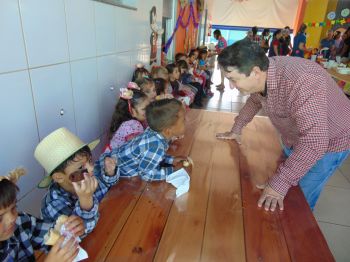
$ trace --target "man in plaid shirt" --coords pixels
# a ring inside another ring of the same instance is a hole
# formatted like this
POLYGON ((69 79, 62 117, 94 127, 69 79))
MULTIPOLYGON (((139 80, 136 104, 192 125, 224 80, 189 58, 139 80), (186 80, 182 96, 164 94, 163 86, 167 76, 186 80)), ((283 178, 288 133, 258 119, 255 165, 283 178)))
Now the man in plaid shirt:
POLYGON ((103 171, 104 159, 108 156, 117 159, 118 165, 117 172, 119 177, 128 177, 139 176, 146 181, 152 181, 165 180, 167 176, 174 171, 173 164, 176 165, 188 158, 179 156, 173 157, 166 154, 171 138, 182 136, 184 132, 184 119, 185 113, 182 103, 175 99, 162 99, 164 100, 155 101, 146 107, 146 116, 149 127, 140 135, 136 137, 119 148, 105 154, 100 157, 99 164, 103 171))
POLYGON ((239 141, 242 128, 248 124, 262 107, 280 134, 282 139, 284 152, 288 158, 280 164, 274 176, 270 178, 258 203, 260 207, 264 205, 266 210, 274 211, 278 203, 281 210, 283 209, 283 200, 290 187, 299 184, 312 210, 313 209, 322 189, 329 178, 350 153, 350 102, 328 73, 317 64, 306 59, 293 57, 275 57, 267 58, 263 50, 254 43, 242 40, 227 48, 219 55, 218 62, 224 70, 227 77, 238 90, 251 94, 245 105, 240 111, 230 132, 217 134, 218 139, 235 139, 239 141))
MULTIPOLYGON (((3 177, 0 177, 0 256, 0 261, 12 262, 13 261, 35 261, 34 250, 41 250, 46 252, 49 247, 44 245, 44 236, 48 233, 49 229, 53 227, 54 223, 47 223, 30 215, 23 213, 18 213, 16 207, 16 197, 18 189, 16 185, 11 181, 3 177)), ((61 245, 65 237, 61 237, 57 243, 52 248, 45 260, 46 262, 53 261, 62 261, 60 262, 72 261, 76 256, 78 252, 78 247, 77 243, 74 243, 74 238, 70 239, 62 248, 61 245)), ((84 233, 84 224, 81 218, 74 216, 70 216, 65 224, 67 229, 78 236, 84 233)))

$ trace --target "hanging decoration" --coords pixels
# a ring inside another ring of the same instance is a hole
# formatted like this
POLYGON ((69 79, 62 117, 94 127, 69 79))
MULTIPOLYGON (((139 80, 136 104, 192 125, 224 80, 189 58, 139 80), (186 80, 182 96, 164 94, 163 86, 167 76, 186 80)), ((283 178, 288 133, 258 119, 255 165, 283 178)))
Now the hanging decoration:
POLYGON ((333 11, 332 11, 328 13, 327 16, 328 20, 334 20, 336 16, 336 13, 333 11))
POLYGON ((183 8, 188 4, 188 0, 180 0, 181 9, 182 8, 183 8))
POLYGON ((163 34, 164 30, 163 29, 158 27, 157 22, 156 8, 157 7, 153 6, 150 12, 150 26, 152 30, 152 32, 150 38, 151 49, 150 58, 150 65, 157 63, 157 45, 158 35, 159 35, 163 34))
POLYGON ((193 2, 193 0, 190 0, 190 13, 188 17, 186 22, 183 21, 183 17, 187 6, 183 6, 181 3, 181 6, 178 18, 177 19, 173 33, 167 41, 164 47, 164 52, 167 53, 170 46, 177 31, 179 27, 180 26, 185 29, 187 29, 189 25, 191 20, 193 21, 194 28, 197 29, 199 25, 200 21, 201 14, 198 11, 197 16, 197 21, 196 19, 194 11, 193 2))
POLYGON ((308 22, 305 24, 309 27, 321 27, 328 26, 339 25, 343 25, 349 23, 350 23, 350 18, 344 19, 346 18, 342 18, 342 19, 324 21, 320 22, 308 22))
POLYGON ((345 18, 346 17, 350 14, 350 9, 348 8, 344 8, 341 12, 341 16, 345 18))

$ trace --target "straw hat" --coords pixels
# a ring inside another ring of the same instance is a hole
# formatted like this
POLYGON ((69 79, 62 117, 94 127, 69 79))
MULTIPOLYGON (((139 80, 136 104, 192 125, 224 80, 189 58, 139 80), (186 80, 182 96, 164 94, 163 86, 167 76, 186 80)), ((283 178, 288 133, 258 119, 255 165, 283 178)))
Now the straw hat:
POLYGON ((39 188, 45 188, 49 186, 52 180, 51 176, 53 171, 61 164, 70 157, 86 145, 92 150, 95 148, 100 141, 98 139, 88 144, 81 141, 77 136, 72 133, 66 128, 63 127, 56 130, 44 138, 38 145, 35 150, 34 155, 37 160, 43 167, 47 173, 47 175, 38 185, 39 188))

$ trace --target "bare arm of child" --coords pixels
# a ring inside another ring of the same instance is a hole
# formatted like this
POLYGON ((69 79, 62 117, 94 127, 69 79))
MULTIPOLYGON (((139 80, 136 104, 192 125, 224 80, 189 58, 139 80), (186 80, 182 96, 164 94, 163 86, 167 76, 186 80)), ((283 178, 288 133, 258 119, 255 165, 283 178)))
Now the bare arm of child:
POLYGON ((72 183, 76 193, 79 199, 81 209, 87 211, 91 210, 94 204, 93 201, 93 195, 96 190, 98 183, 97 179, 93 176, 90 176, 86 174, 84 174, 84 178, 85 179, 80 182, 74 182, 72 183))
POLYGON ((105 171, 107 176, 113 176, 115 175, 115 171, 117 163, 117 160, 114 158, 110 157, 106 157, 104 161, 105 167, 105 171))

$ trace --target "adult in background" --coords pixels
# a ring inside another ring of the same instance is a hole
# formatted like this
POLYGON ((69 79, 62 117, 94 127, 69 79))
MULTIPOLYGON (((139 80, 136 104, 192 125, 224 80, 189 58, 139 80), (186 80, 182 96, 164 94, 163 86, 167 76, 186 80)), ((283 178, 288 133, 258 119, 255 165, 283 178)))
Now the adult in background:
POLYGON ((257 35, 258 31, 258 29, 255 25, 251 30, 253 34, 252 37, 252 41, 255 42, 255 43, 260 45, 260 42, 261 40, 259 35, 257 35))
POLYGON ((326 37, 321 40, 320 45, 320 50, 326 48, 328 48, 328 50, 324 50, 323 52, 323 56, 328 59, 328 57, 329 59, 331 54, 334 54, 335 46, 335 41, 333 38, 333 30, 329 29, 331 30, 327 30, 326 35, 326 37))
POLYGON ((342 62, 345 63, 349 62, 350 58, 350 27, 348 27, 346 31, 345 31, 343 35, 343 39, 344 43, 342 49, 340 53, 340 55, 342 58, 342 62))
POLYGON ((333 38, 335 42, 335 48, 333 56, 338 56, 341 52, 344 42, 343 41, 342 36, 340 31, 335 31, 333 37, 333 38))
POLYGON ((281 55, 285 56, 290 54, 292 49, 290 33, 289 28, 288 26, 281 30, 282 36, 280 39, 281 49, 281 55))
POLYGON ((267 28, 265 28, 262 33, 261 36, 260 46, 262 47, 266 54, 268 52, 269 48, 269 42, 271 37, 270 32, 271 31, 267 28))
POLYGON ((307 27, 306 24, 302 24, 299 29, 298 33, 297 34, 294 38, 292 54, 290 55, 300 57, 304 58, 304 52, 306 48, 306 37, 305 32, 307 27))
POLYGON ((268 57, 277 56, 281 55, 281 49, 282 45, 281 41, 282 37, 282 31, 279 29, 274 32, 273 37, 269 50, 268 57))
MULTIPOLYGON (((215 45, 216 50, 216 54, 220 54, 223 49, 227 47, 227 42, 225 38, 221 35, 221 31, 217 29, 213 32, 213 34, 215 39, 219 41, 218 42, 216 46, 215 45)), ((224 74, 221 69, 220 71, 221 77, 221 81, 219 85, 217 85, 217 90, 222 91, 223 91, 225 87, 224 84, 224 74)))
POLYGON ((239 141, 242 130, 262 107, 279 133, 280 133, 283 145, 283 150, 288 159, 279 165, 274 176, 269 179, 263 192, 258 202, 259 207, 264 206, 266 210, 275 211, 277 204, 283 210, 283 200, 290 188, 299 184, 312 210, 320 194, 328 179, 347 157, 350 152, 350 102, 328 73, 324 69, 314 62, 296 57, 284 56, 267 57, 262 49, 249 41, 242 40, 224 49, 218 57, 218 62, 227 77, 238 90, 251 94, 246 103, 235 119, 234 125, 229 132, 216 134, 218 139, 234 139, 239 141))

